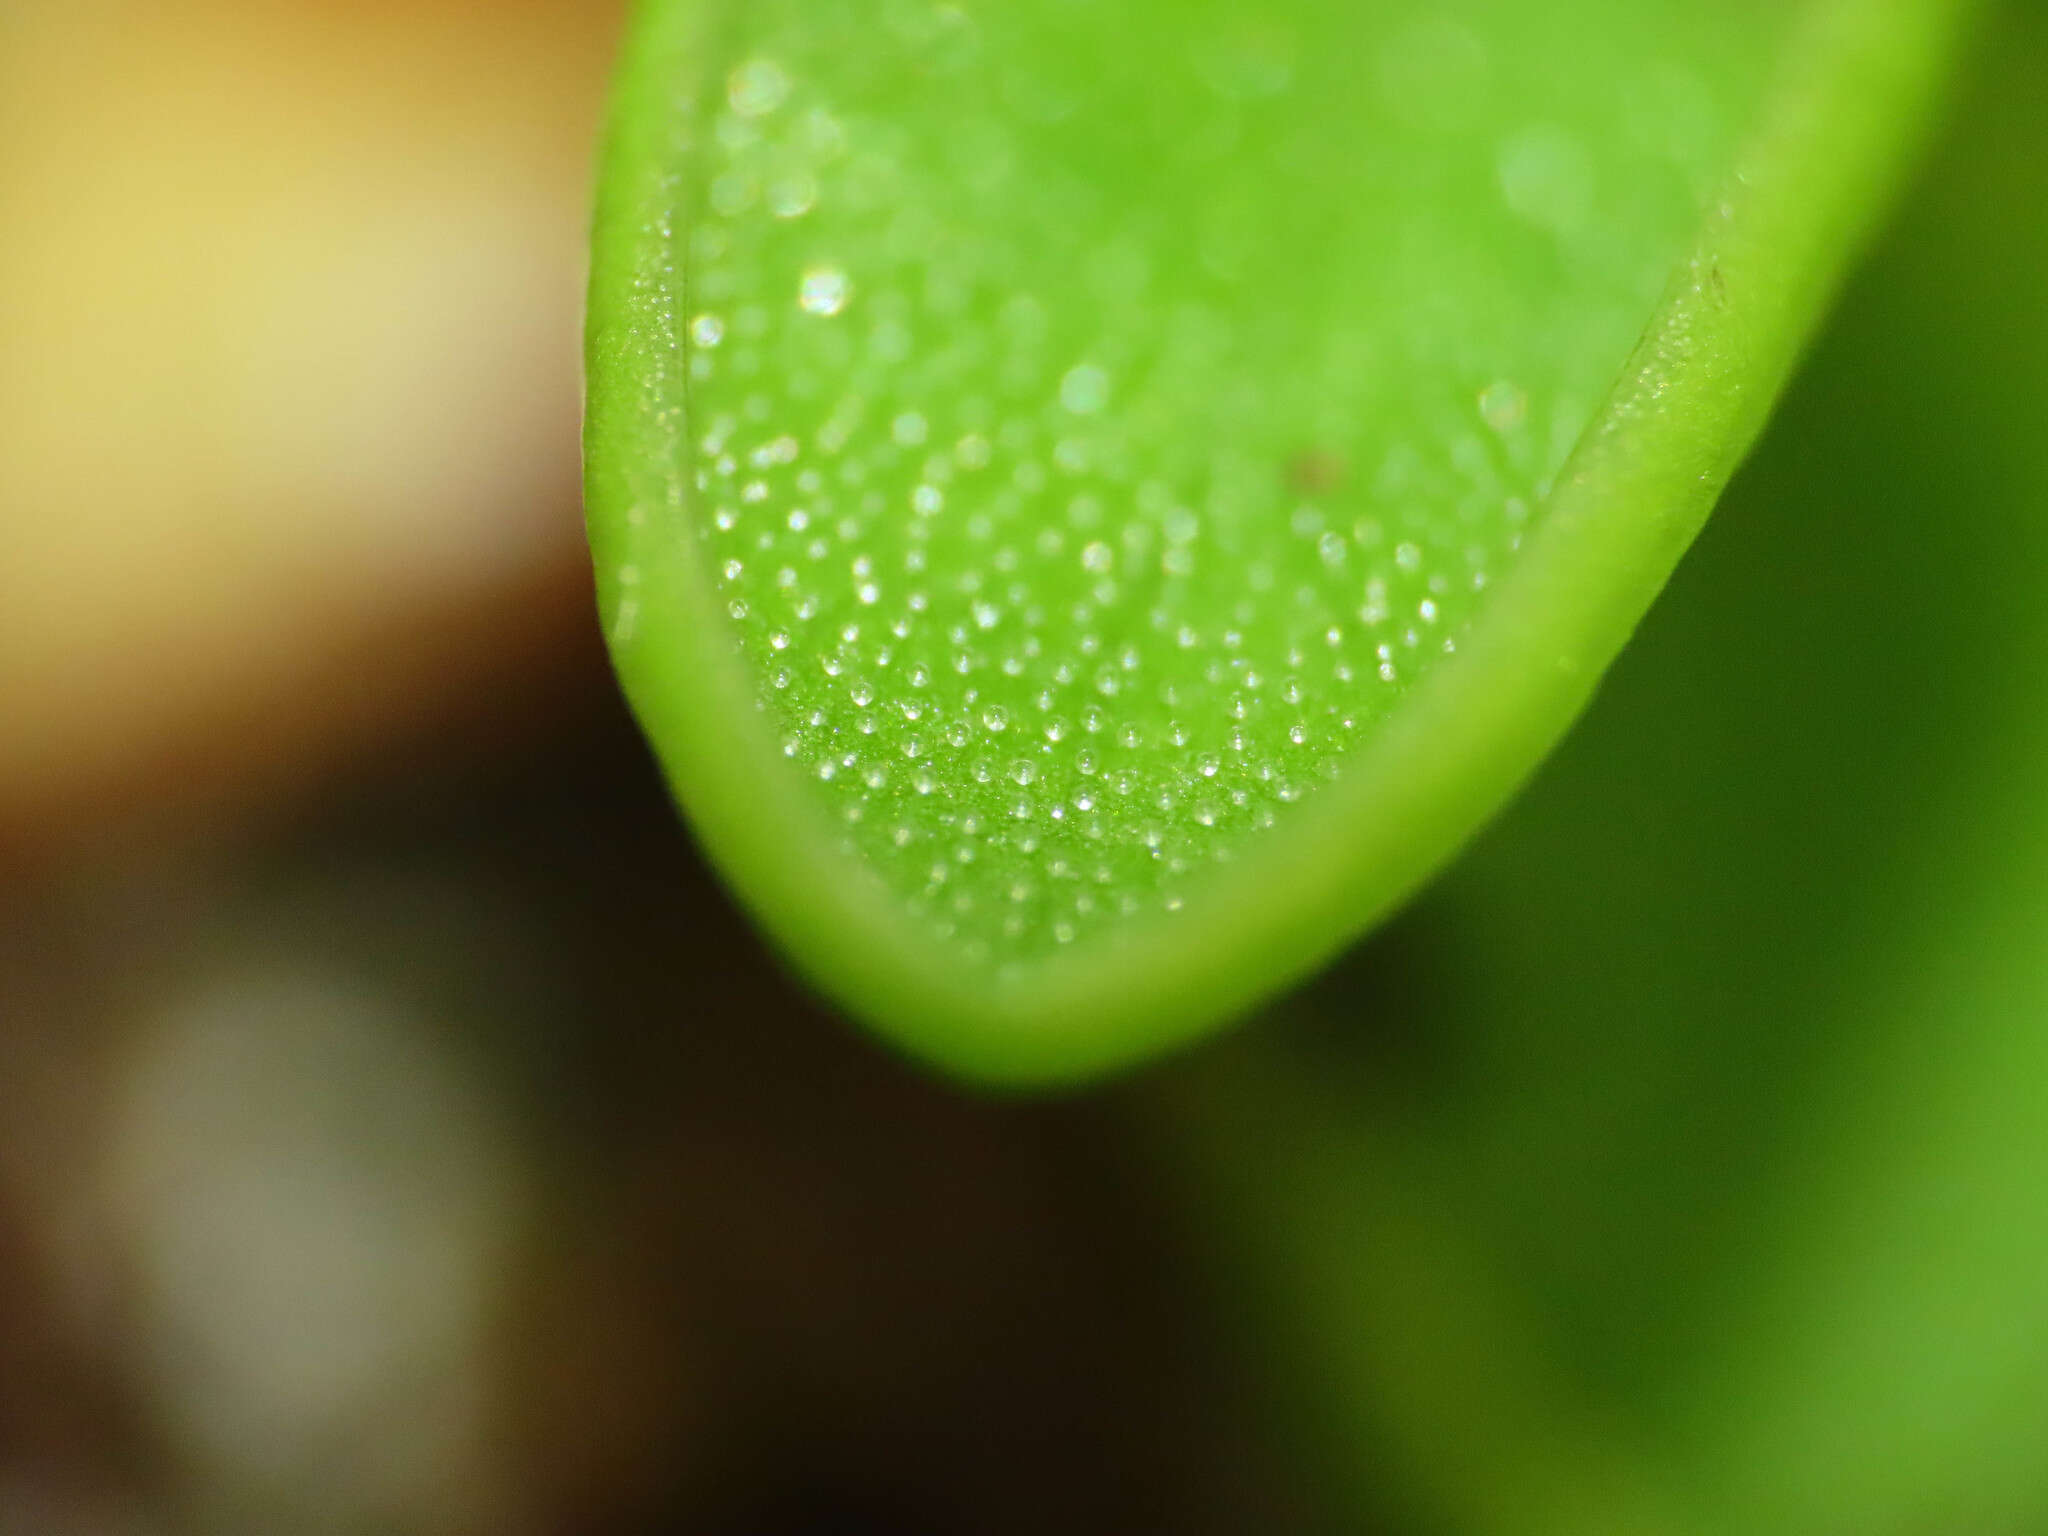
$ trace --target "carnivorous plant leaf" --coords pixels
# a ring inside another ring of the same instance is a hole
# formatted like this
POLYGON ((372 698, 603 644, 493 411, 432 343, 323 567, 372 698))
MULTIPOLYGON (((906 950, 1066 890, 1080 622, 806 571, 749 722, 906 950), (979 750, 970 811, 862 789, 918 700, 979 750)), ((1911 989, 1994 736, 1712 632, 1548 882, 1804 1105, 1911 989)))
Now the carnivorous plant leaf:
POLYGON ((1198 1225, 1270 1304, 1266 1345, 1295 1364, 1288 1391, 1330 1410, 1332 1466, 1370 1498, 1398 1478, 1437 1528, 1493 1535, 1602 1529, 1761 1536, 2048 1530, 2048 1228, 2039 1220, 2048 1147, 2048 730, 2037 681, 2048 667, 2048 447, 2038 420, 2048 388, 2048 315, 2037 299, 2048 228, 2048 15, 2014 6, 1998 22, 1925 189, 1849 298, 1783 413, 1595 708, 1520 800, 1386 940, 1289 1005, 1306 1028, 1274 1025, 1176 1078, 1201 1171, 1198 1225))
POLYGON ((599 224, 590 342, 590 513, 605 617, 622 678, 700 835, 741 896, 812 979, 911 1050, 977 1076, 1069 1078, 1129 1061, 1214 1025, 1302 973, 1412 890, 1475 830, 1569 723, 1686 545, 1750 439, 1913 137, 1956 7, 1938 0, 1583 0, 1356 5, 1327 0, 936 3, 932 0, 647 0, 630 45, 599 224))

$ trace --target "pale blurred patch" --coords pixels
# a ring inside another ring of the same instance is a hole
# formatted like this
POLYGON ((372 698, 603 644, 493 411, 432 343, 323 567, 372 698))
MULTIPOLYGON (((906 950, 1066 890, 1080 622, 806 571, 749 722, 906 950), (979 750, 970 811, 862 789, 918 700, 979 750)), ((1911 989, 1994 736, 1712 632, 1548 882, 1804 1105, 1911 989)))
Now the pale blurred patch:
POLYGON ((483 1528, 482 1510, 462 1508, 498 1480, 488 1460, 488 1343, 518 1222, 521 1186, 504 1124, 466 1064, 435 1044, 434 1024, 361 979, 295 968, 282 956, 277 965, 223 970, 173 1002, 145 1028, 119 1078, 107 1179, 137 1282, 145 1381, 170 1438, 223 1499, 257 1509, 346 1512, 341 1528, 368 1528, 387 1520, 444 1529, 483 1528))
POLYGON ((96 795, 178 796, 192 777, 231 783, 257 762, 300 762, 422 700, 508 681, 535 649, 534 625, 573 629, 585 596, 577 497, 578 340, 589 186, 618 6, 609 0, 341 4, 331 0, 36 0, 0 15, 0 634, 0 833, 57 814, 90 813, 96 795))

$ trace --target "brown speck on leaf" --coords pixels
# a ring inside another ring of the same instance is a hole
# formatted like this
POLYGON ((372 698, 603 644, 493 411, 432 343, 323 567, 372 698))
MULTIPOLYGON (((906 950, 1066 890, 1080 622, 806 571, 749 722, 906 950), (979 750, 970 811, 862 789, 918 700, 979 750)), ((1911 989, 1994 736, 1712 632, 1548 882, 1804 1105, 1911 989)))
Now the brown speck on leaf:
POLYGON ((1343 487, 1348 475, 1348 464, 1341 454, 1330 448, 1312 447, 1297 452, 1288 461, 1286 475, 1289 490, 1297 496, 1315 496, 1333 493, 1343 487))

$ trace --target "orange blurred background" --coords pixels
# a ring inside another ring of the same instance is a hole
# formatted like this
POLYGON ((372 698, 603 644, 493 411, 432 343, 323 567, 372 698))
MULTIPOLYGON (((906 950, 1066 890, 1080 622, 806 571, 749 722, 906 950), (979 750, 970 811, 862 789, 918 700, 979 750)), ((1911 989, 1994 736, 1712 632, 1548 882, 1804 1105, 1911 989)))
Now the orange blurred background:
POLYGON ((495 4, 16 0, 0 34, 0 396, 9 446, 0 463, 7 546, 0 585, 0 832, 39 845, 87 834, 113 811, 292 793, 382 733, 462 704, 483 715, 542 685, 561 647, 583 642, 586 599, 576 513, 577 352, 587 187, 618 6, 526 0, 495 4))

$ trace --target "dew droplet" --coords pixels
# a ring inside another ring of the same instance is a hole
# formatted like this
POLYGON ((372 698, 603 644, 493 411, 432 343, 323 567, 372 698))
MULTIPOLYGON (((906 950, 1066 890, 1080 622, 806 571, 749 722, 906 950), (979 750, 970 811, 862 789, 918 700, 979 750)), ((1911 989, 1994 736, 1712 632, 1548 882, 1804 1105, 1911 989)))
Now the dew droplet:
POLYGON ((780 178, 770 183, 767 195, 768 208, 775 217, 787 220, 801 218, 815 208, 819 194, 819 188, 816 179, 806 174, 798 174, 780 178))
POLYGON ((1099 413, 1107 405, 1110 392, 1110 377, 1103 368, 1091 363, 1083 363, 1072 368, 1060 381, 1060 400, 1063 408, 1073 415, 1083 416, 1099 413))
POLYGON ((829 318, 841 314, 849 303, 852 292, 851 280, 843 269, 830 264, 806 268, 799 282, 799 305, 807 314, 829 318))
POLYGON ((1490 385, 1480 394, 1478 404, 1482 419, 1495 433, 1506 434, 1521 426, 1527 415, 1527 397, 1519 387, 1510 381, 1502 380, 1490 385))
POLYGON ((782 66, 773 59, 757 58, 744 63, 731 72, 727 84, 728 103, 743 118, 755 119, 772 114, 787 101, 792 85, 782 66))

